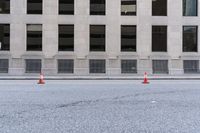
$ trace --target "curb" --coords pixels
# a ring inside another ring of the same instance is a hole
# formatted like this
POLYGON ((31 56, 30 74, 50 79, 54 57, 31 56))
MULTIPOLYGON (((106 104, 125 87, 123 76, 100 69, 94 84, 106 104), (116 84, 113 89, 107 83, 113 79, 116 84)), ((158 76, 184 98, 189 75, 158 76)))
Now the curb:
MULTIPOLYGON (((125 78, 121 77, 74 77, 72 78, 68 77, 70 78, 60 77, 47 77, 43 79, 48 80, 142 80, 145 78, 139 77, 123 77, 125 78)), ((200 80, 200 77, 161 77, 157 78, 153 77, 148 77, 148 80, 200 80)), ((0 80, 37 80, 40 78, 36 77, 0 77, 0 80)))

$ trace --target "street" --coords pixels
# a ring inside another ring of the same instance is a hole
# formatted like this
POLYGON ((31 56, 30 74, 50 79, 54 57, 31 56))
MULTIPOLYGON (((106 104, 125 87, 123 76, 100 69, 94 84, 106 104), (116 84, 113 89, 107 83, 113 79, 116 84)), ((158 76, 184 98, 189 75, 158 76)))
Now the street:
POLYGON ((0 83, 0 133, 198 133, 200 130, 200 81, 196 80, 156 80, 150 81, 150 84, 145 85, 139 80, 55 80, 47 80, 45 85, 38 85, 36 80, 2 80, 0 83))

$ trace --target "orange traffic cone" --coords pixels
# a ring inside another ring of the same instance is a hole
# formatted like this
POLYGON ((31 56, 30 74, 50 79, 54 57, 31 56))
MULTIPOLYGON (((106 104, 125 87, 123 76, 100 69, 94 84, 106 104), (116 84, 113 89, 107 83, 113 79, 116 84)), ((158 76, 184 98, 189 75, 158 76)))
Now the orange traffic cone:
POLYGON ((144 81, 141 83, 145 84, 149 84, 147 76, 147 73, 145 71, 144 77, 144 81))
POLYGON ((44 77, 42 73, 40 73, 40 80, 39 78, 38 84, 45 84, 44 79, 44 77))

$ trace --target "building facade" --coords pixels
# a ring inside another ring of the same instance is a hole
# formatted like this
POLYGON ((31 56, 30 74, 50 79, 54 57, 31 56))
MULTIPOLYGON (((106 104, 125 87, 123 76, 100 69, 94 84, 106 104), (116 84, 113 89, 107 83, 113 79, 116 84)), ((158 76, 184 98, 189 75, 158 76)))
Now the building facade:
POLYGON ((198 10, 200 1, 196 0, 0 0, 0 75, 34 75, 41 72, 46 75, 59 76, 124 76, 141 75, 145 72, 155 75, 174 75, 197 74, 199 73, 200 50, 199 43, 200 10, 198 10))

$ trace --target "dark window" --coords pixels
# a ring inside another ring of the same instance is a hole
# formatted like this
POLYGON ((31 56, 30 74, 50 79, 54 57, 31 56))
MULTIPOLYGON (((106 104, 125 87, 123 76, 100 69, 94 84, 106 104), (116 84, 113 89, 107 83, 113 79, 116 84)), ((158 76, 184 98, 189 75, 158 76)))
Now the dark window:
POLYGON ((73 73, 74 71, 74 60, 70 59, 59 59, 58 62, 58 73, 73 73))
POLYGON ((121 0, 121 15, 136 15, 136 0, 121 0))
POLYGON ((73 15, 74 13, 74 0, 59 0, 59 14, 73 15))
POLYGON ((106 8, 105 4, 105 0, 90 0, 90 15, 105 15, 105 6, 106 8))
POLYGON ((26 62, 26 73, 40 73, 41 71, 41 60, 39 59, 27 59, 25 60, 26 62))
POLYGON ((5 50, 6 51, 10 50, 10 25, 8 24, 0 24, 0 50, 5 50))
POLYGON ((105 73, 106 71, 106 67, 105 60, 90 60, 89 62, 90 68, 89 66, 90 70, 90 73, 105 73))
POLYGON ((27 14, 42 14, 42 12, 43 4, 41 3, 43 3, 42 0, 27 0, 27 14))
POLYGON ((122 60, 121 63, 121 72, 124 73, 137 73, 137 61, 135 60, 122 60))
POLYGON ((90 51, 105 51, 105 26, 103 25, 91 25, 90 28, 90 51))
POLYGON ((73 51, 74 49, 74 26, 72 25, 59 25, 59 51, 73 51))
POLYGON ((8 59, 0 59, 0 73, 8 73, 8 68, 9 66, 8 59))
POLYGON ((197 60, 184 60, 184 73, 199 73, 200 72, 199 69, 199 61, 197 60))
POLYGON ((156 74, 168 74, 168 60, 153 60, 153 73, 156 74))
POLYGON ((152 26, 152 51, 155 52, 166 52, 167 50, 167 26, 152 26))
POLYGON ((167 0, 152 0, 152 15, 155 16, 167 16, 167 0))
POLYGON ((27 25, 27 51, 42 51, 42 25, 27 25))
POLYGON ((0 0, 0 14, 9 14, 10 12, 10 0, 0 0))
POLYGON ((183 16, 197 16, 197 9, 198 5, 197 7, 198 3, 197 0, 183 0, 183 16))
POLYGON ((183 26, 183 52, 195 52, 199 51, 197 49, 197 28, 198 30, 197 26, 183 26))
POLYGON ((122 25, 121 28, 121 51, 136 51, 136 26, 124 25, 122 25))

